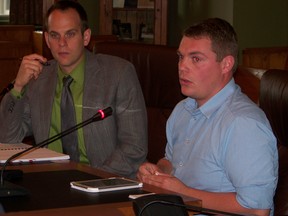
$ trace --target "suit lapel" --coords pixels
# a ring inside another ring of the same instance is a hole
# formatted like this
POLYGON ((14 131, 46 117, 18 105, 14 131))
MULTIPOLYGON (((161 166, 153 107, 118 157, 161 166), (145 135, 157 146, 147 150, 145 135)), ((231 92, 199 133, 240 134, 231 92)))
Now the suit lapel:
MULTIPOLYGON (((100 69, 100 67, 94 54, 89 53, 91 52, 86 52, 86 56, 85 73, 84 80, 83 99, 83 107, 91 107, 95 106, 97 97, 96 98, 97 93, 95 94, 97 82, 95 81, 98 79, 97 75, 100 69)), ((83 112, 83 120, 87 119, 91 117, 91 112, 83 112)))
POLYGON ((51 70, 48 75, 49 76, 44 77, 42 82, 41 82, 43 87, 44 85, 43 94, 41 94, 41 95, 40 102, 39 106, 40 110, 40 114, 39 112, 40 118, 40 122, 43 126, 40 128, 44 129, 41 131, 42 135, 41 137, 49 137, 49 133, 52 113, 53 101, 55 94, 57 82, 57 67, 55 67, 53 73, 51 70))

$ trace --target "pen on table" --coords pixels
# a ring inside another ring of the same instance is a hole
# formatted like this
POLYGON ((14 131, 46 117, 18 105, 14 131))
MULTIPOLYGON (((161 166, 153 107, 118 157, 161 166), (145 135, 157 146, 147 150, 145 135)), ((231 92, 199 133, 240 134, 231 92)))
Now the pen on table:
MULTIPOLYGON (((48 61, 44 62, 37 59, 34 60, 39 61, 39 63, 43 65, 44 66, 49 66, 50 64, 48 61)), ((24 59, 20 58, 18 59, 21 61, 24 59)))

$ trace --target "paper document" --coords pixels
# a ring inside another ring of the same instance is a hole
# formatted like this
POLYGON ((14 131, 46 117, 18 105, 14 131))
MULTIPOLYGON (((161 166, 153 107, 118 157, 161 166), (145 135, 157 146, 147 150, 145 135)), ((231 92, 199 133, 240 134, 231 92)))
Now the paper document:
MULTIPOLYGON (((61 160, 65 160, 70 159, 69 155, 64 154, 62 153, 56 152, 46 148, 37 148, 31 150, 16 158, 11 161, 12 163, 27 162, 48 161, 61 160)), ((11 156, 31 147, 31 145, 23 144, 25 143, 13 144, 6 144, 0 143, 0 163, 5 163, 7 159, 11 157, 11 156)))

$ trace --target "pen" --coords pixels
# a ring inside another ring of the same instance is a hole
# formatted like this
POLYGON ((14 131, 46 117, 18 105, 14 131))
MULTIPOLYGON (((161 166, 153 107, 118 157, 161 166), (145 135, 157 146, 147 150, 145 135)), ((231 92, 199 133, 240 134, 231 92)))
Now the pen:
POLYGON ((46 62, 38 61, 44 66, 49 66, 50 64, 47 60, 46 62))
MULTIPOLYGON (((44 62, 41 61, 37 59, 34 60, 38 61, 40 61, 38 62, 44 66, 49 66, 50 64, 48 61, 44 62)), ((20 61, 22 61, 22 58, 19 58, 20 61)))

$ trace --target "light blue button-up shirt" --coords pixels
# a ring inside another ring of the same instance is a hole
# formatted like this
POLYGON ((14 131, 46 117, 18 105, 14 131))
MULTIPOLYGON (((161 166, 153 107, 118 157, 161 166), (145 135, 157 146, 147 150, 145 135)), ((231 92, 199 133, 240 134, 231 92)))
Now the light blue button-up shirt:
POLYGON ((211 192, 236 192, 238 202, 246 208, 273 209, 273 199, 278 177, 278 157, 276 144, 276 140, 273 134, 269 123, 263 111, 245 95, 241 93, 239 86, 232 80, 221 91, 199 108, 198 108, 195 99, 188 98, 182 101, 176 106, 167 123, 167 135, 166 158, 172 163, 174 170, 174 175, 190 187, 211 192))

